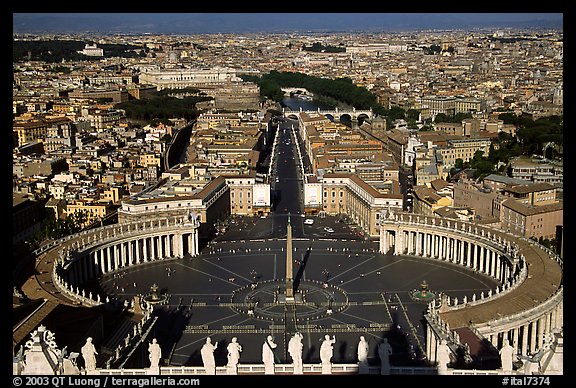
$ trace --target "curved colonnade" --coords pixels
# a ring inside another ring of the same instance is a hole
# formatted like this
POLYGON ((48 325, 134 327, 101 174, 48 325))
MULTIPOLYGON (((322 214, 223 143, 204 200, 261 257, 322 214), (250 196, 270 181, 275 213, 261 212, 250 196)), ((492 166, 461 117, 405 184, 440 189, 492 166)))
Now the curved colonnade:
POLYGON ((52 267, 52 283, 56 291, 73 301, 88 305, 97 305, 110 302, 109 296, 89 293, 82 288, 84 284, 105 274, 139 264, 176 257, 181 258, 186 255, 195 256, 199 255, 198 234, 199 222, 184 220, 180 218, 171 218, 112 225, 85 231, 55 242, 37 252, 39 262, 43 260, 54 263, 52 267))
POLYGON ((430 361, 435 362, 438 345, 443 338, 452 344, 453 350, 460 345, 458 329, 469 329, 480 338, 488 340, 495 348, 500 349, 507 341, 515 348, 516 354, 524 356, 533 354, 541 348, 552 333, 562 330, 563 322, 563 305, 562 262, 559 256, 534 241, 498 230, 465 221, 449 220, 404 213, 390 214, 380 221, 380 252, 407 255, 450 262, 471 271, 489 276, 498 282, 496 289, 479 295, 474 294, 459 301, 443 295, 439 306, 434 302, 430 303, 426 317, 427 323, 426 352, 430 361))

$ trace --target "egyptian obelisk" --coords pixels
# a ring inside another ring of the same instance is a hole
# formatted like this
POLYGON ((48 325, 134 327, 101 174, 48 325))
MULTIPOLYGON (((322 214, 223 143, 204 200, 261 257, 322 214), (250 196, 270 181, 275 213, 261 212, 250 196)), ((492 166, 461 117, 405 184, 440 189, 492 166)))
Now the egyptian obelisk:
POLYGON ((288 215, 287 234, 286 259, 286 301, 290 300, 294 301, 293 282, 293 270, 292 247, 292 231, 290 219, 290 214, 288 215))

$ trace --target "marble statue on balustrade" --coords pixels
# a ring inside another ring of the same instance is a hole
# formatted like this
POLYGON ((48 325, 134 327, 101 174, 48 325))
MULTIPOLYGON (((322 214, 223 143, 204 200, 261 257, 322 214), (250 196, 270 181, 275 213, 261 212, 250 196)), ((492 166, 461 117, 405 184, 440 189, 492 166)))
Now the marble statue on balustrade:
POLYGON ((302 354, 303 350, 303 345, 302 343, 303 335, 298 332, 293 335, 288 344, 288 351, 292 359, 293 363, 293 374, 303 374, 302 354))
POLYGON ((162 354, 160 345, 157 343, 157 339, 155 338, 154 338, 148 347, 149 356, 150 364, 150 368, 158 368, 161 357, 161 353, 162 354))
POLYGON ((364 336, 360 336, 360 339, 357 348, 357 352, 359 371, 360 374, 368 373, 368 358, 369 344, 366 340, 364 336))
POLYGON ((77 375, 81 373, 76 364, 76 359, 79 353, 71 352, 69 353, 66 346, 61 350, 58 347, 55 340, 55 335, 44 326, 41 325, 31 333, 32 339, 27 341, 23 348, 22 345, 13 359, 13 375, 77 375))
POLYGON ((325 335, 324 339, 320 348, 320 355, 322 367, 322 374, 331 374, 331 359, 333 355, 333 344, 337 341, 334 335, 331 340, 329 335, 325 335))
POLYGON ((274 374, 274 369, 275 359, 274 350, 277 346, 273 338, 270 334, 265 341, 262 346, 262 360, 265 366, 265 374, 274 374))
POLYGON ((515 353, 515 348, 510 345, 508 341, 505 341, 502 347, 499 352, 501 360, 501 369, 505 372, 511 372, 513 369, 513 361, 515 353))
POLYGON ((380 375, 390 375, 390 357, 392 354, 392 348, 389 343, 387 338, 384 338, 382 343, 378 347, 378 354, 380 359, 381 365, 380 375))
POLYGON ((360 336, 360 339, 358 344, 357 351, 358 362, 361 364, 367 364, 368 353, 369 347, 368 341, 366 341, 364 336, 360 336))
POLYGON ((94 371, 96 368, 96 357, 95 357, 98 353, 95 348, 92 342, 92 337, 88 337, 85 344, 81 349, 81 351, 85 366, 85 369, 87 373, 94 371))
POLYGON ((242 352, 242 347, 237 341, 237 337, 233 337, 231 341, 227 347, 228 354, 227 355, 228 360, 227 369, 227 374, 231 374, 233 375, 237 374, 237 368, 239 361, 240 356, 240 352, 242 352))
POLYGON ((451 361, 451 351, 449 348, 445 339, 442 339, 440 344, 437 349, 438 374, 446 374, 448 369, 448 365, 451 361))
POLYGON ((212 343, 210 337, 206 337, 206 342, 201 349, 201 355, 206 375, 216 375, 216 368, 214 356, 214 352, 217 347, 218 342, 212 343))

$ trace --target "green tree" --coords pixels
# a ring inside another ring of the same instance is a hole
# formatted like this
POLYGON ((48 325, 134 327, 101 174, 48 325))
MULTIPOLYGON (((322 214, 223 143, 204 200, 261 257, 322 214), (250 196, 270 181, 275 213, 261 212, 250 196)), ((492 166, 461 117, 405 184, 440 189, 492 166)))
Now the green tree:
POLYGON ((450 122, 450 120, 449 116, 443 113, 437 113, 434 119, 435 124, 436 123, 443 123, 450 122))
POLYGON ((408 109, 406 112, 406 118, 411 120, 418 121, 420 116, 420 111, 416 109, 408 109))
POLYGON ((464 166, 464 164, 463 159, 459 158, 458 157, 455 161, 455 168, 459 170, 461 170, 464 166))
POLYGON ((392 106, 388 112, 387 116, 393 121, 396 120, 405 118, 405 113, 404 109, 401 108, 396 106, 392 106))

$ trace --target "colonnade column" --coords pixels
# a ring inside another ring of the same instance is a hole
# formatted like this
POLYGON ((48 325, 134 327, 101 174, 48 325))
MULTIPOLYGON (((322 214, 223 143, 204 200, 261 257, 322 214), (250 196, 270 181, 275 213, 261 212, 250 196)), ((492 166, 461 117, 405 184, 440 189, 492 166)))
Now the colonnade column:
POLYGON ((532 322, 531 333, 530 332, 531 337, 530 342, 530 352, 533 353, 535 352, 537 343, 537 320, 536 320, 532 322))
POLYGON ((107 261, 107 265, 106 272, 110 272, 112 269, 112 261, 114 257, 113 251, 114 247, 115 246, 109 246, 107 249, 107 253, 106 257, 107 261))
POLYGON ((192 239, 192 254, 193 256, 197 256, 199 253, 199 235, 198 230, 196 227, 194 230, 193 228, 192 239))
POLYGON ((459 248, 460 253, 456 261, 459 264, 464 264, 464 260, 465 242, 464 240, 460 240, 460 250, 459 248))
POLYGON ((458 263, 460 260, 463 254, 463 250, 461 253, 460 245, 462 245, 461 240, 453 238, 453 253, 452 260, 454 263, 458 263))
POLYGON ((158 252, 157 258, 160 259, 164 258, 165 256, 165 244, 164 240, 165 236, 160 235, 158 236, 157 247, 157 254, 158 252))
POLYGON ((405 238, 406 238, 405 234, 403 230, 399 229, 400 230, 396 231, 397 240, 398 250, 398 254, 401 255, 404 253, 405 243, 405 238))
POLYGON ((126 267, 127 257, 126 246, 126 242, 122 242, 119 246, 120 250, 120 253, 121 267, 126 267))
POLYGON ((153 262, 158 256, 157 247, 156 243, 157 239, 156 236, 152 236, 150 239, 151 256, 150 258, 153 262))
POLYGON ((145 263, 148 262, 149 252, 149 237, 145 237, 142 241, 143 241, 143 259, 145 263))
POLYGON ((492 277, 496 276, 495 275, 495 263, 496 265, 495 258, 495 252, 493 249, 489 249, 489 259, 490 264, 489 269, 489 275, 492 277))
POLYGON ((164 257, 166 258, 170 257, 170 235, 168 234, 164 236, 164 245, 165 253, 164 257))
POLYGON ((537 337, 537 348, 539 349, 541 348, 543 344, 544 334, 547 333, 546 324, 546 318, 548 314, 546 314, 537 320, 538 324, 537 337))
POLYGON ((136 264, 140 264, 141 262, 141 255, 142 243, 142 239, 139 238, 134 241, 135 245, 136 252, 135 257, 136 255, 135 261, 136 259, 136 264))
POLYGON ((522 341, 521 354, 524 356, 526 356, 528 352, 527 350, 528 344, 528 334, 529 336, 528 329, 528 323, 522 326, 521 325, 522 335, 522 341))
POLYGON ((380 253, 386 254, 384 253, 386 253, 388 249, 387 238, 387 231, 384 227, 384 225, 381 225, 380 238, 380 253))
POLYGON ((180 234, 178 235, 179 249, 179 257, 182 258, 184 257, 184 234, 180 234))
POLYGON ((448 258, 448 246, 449 242, 448 237, 443 236, 439 236, 440 246, 439 258, 442 260, 447 260, 448 258))

